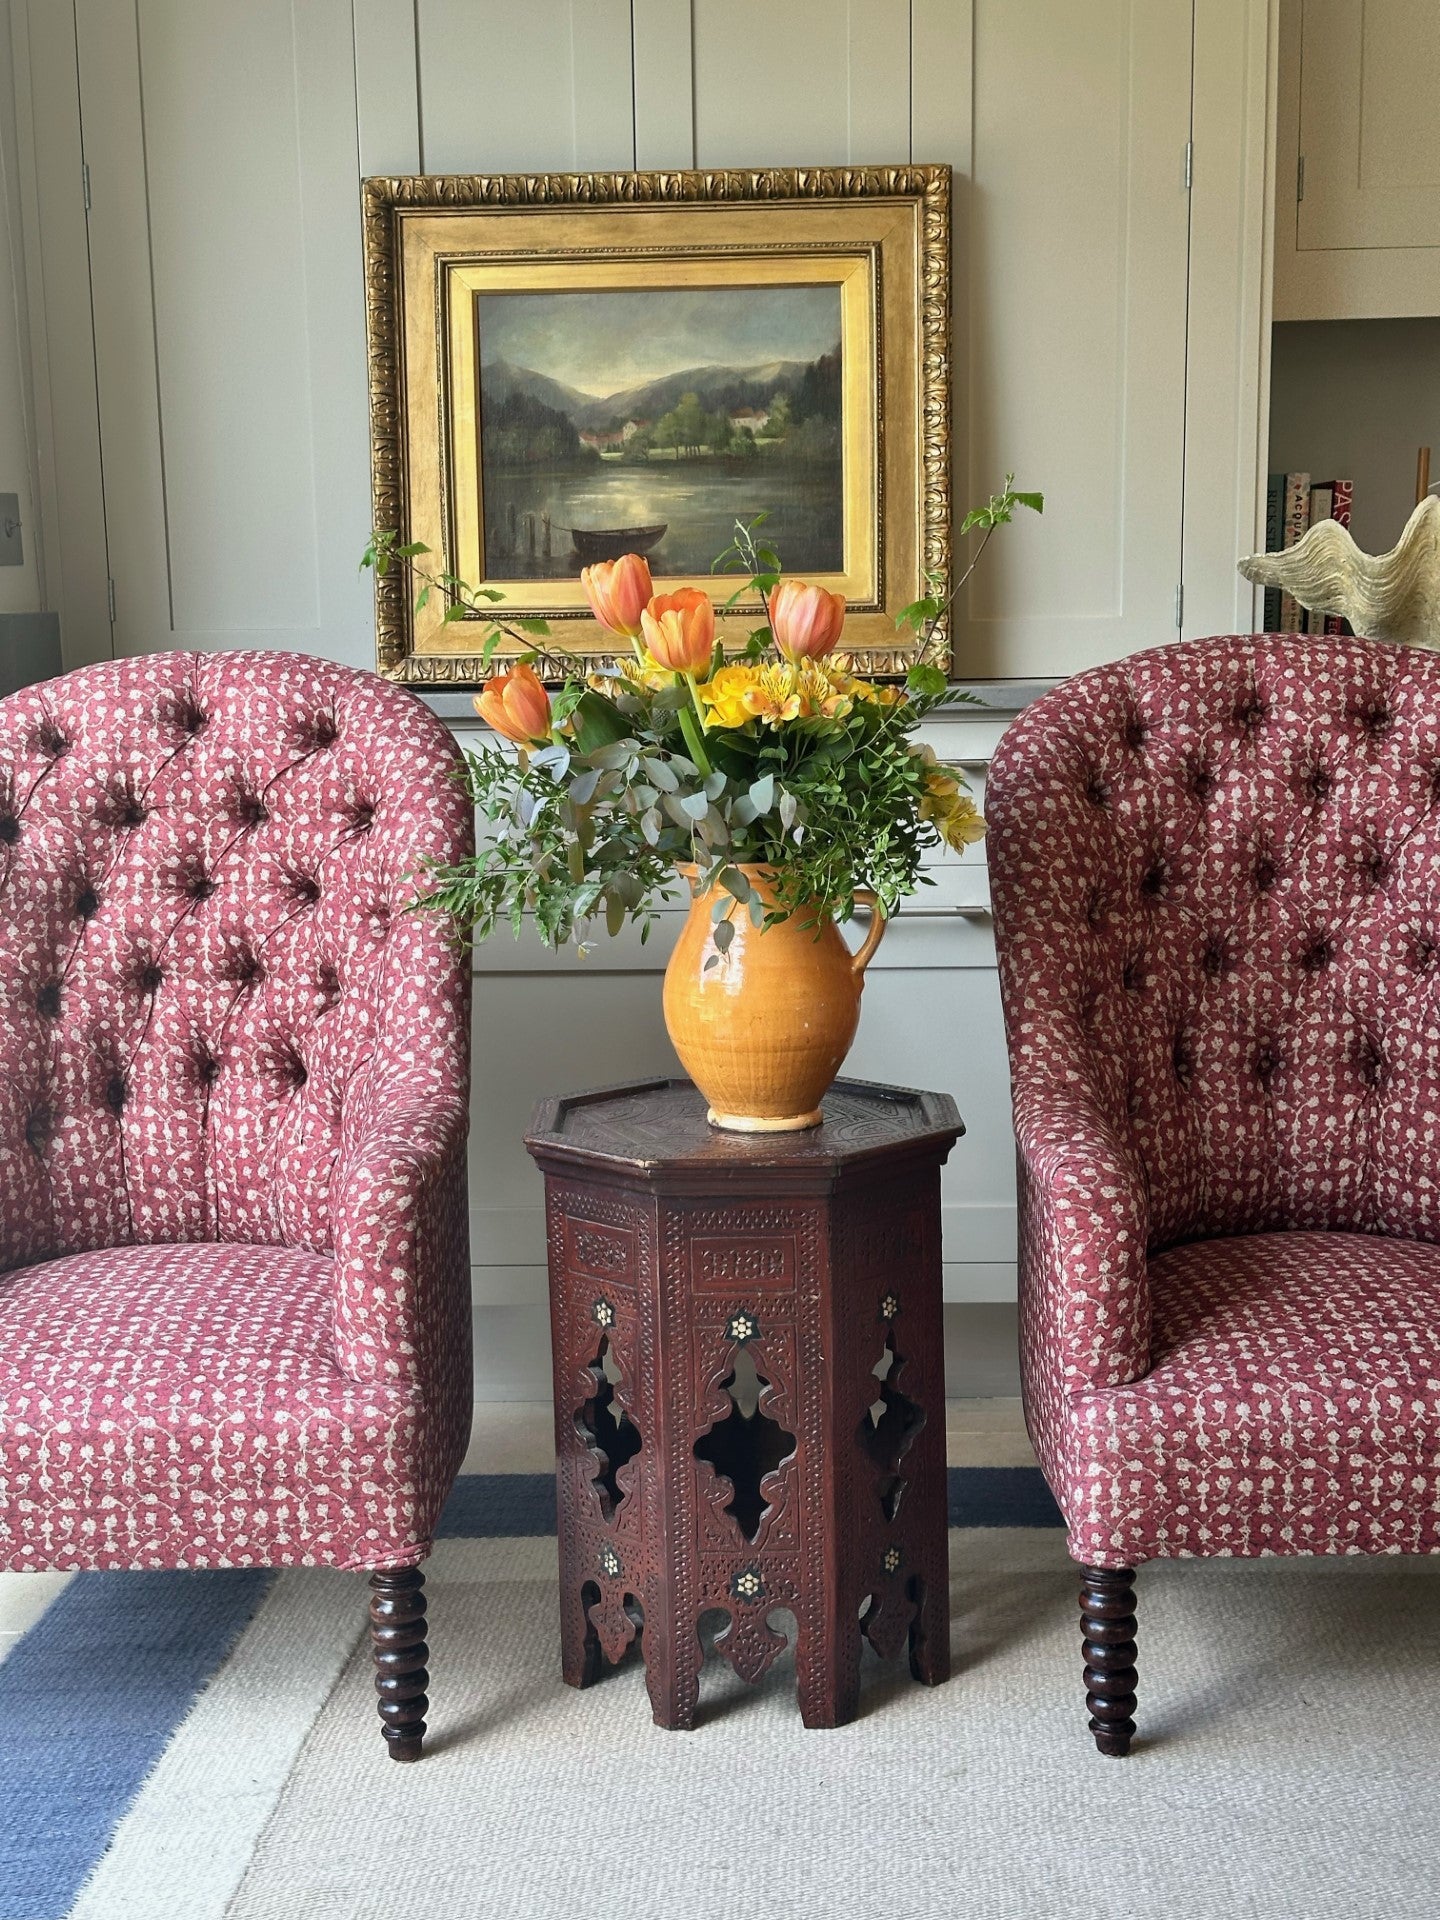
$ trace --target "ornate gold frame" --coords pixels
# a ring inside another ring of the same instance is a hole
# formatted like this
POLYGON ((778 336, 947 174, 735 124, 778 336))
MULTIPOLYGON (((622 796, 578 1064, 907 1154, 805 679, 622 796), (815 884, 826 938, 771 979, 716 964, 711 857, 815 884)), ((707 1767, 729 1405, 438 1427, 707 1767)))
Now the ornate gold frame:
MULTIPOLYGON (((457 548, 456 461, 476 423, 449 314, 449 284, 469 286, 483 269, 510 286, 538 274, 554 284, 556 262, 591 271, 594 283, 624 284, 625 261, 704 262, 704 270, 743 280, 747 269, 837 279, 863 262, 866 364, 846 355, 846 432, 862 406, 873 432, 873 472, 846 457, 846 573, 832 581, 848 595, 847 645, 864 673, 901 674, 913 659, 915 642, 895 629, 894 614, 924 593, 927 571, 948 578, 950 562, 949 300, 950 172, 945 166, 910 166, 705 172, 381 177, 363 182, 374 524, 426 542, 440 557, 439 570, 468 576, 457 548)), ((405 577, 398 570, 376 580, 377 656, 381 673, 413 685, 477 685, 484 672, 471 620, 444 625, 436 606, 417 619, 405 577)), ((566 647, 603 662, 615 644, 589 617, 577 590, 551 582, 506 595, 509 610, 561 622, 566 647)), ((727 628, 741 641, 757 613, 740 605, 727 628)), ((859 312, 851 286, 846 312, 859 312)))

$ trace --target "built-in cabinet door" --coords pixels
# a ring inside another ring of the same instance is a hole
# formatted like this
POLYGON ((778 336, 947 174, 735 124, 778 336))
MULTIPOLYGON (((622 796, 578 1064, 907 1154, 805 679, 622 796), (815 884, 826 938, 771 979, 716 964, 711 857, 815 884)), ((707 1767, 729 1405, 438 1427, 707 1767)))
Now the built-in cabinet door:
POLYGON ((1440 9, 1435 0, 1304 0, 1300 55, 1300 102, 1303 193, 1298 206, 1298 244, 1301 249, 1440 247, 1440 9))
POLYGON ((1275 176, 1274 317, 1276 321, 1440 315, 1440 7, 1435 0, 1279 0, 1279 74, 1275 176))
POLYGON ((957 220, 954 385, 957 508, 983 501, 1012 469, 1022 485, 1045 492, 1044 521, 1025 517, 996 540, 959 606, 955 652, 961 673, 979 677, 1056 676, 1176 637, 1183 519, 1192 21, 1191 0, 978 0, 959 6, 938 1, 915 7, 915 157, 947 159, 971 179, 957 220))

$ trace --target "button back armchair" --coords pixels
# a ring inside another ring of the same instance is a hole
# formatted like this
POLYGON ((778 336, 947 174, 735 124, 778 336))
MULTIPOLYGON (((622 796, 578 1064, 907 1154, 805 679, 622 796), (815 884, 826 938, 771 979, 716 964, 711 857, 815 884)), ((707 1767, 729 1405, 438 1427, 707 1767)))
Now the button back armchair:
POLYGON ((1102 1753, 1128 1752, 1135 1708, 1134 1567, 1154 1556, 1409 1553, 1440 1551, 1440 790, 1440 658, 1364 640, 1261 636, 1169 645, 1083 674, 1034 704, 1005 735, 989 780, 990 866, 1019 1155, 1022 1367, 1029 1429, 1083 1571, 1081 1605, 1091 1730, 1102 1753))
POLYGON ((471 849, 473 824, 449 734, 413 696, 372 676, 297 655, 156 655, 89 667, 0 702, 0 1566, 69 1569, 320 1565, 369 1570, 380 1712, 392 1756, 418 1758, 428 1706, 422 1562, 468 1438, 471 1391, 465 1148, 468 1107, 469 964, 437 915, 405 911, 427 856, 450 862, 471 849))

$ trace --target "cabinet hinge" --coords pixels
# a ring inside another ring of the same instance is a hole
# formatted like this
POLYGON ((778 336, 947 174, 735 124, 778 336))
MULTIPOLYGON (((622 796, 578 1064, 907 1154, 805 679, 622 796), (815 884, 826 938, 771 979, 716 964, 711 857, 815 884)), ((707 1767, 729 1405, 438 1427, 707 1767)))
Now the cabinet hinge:
POLYGON ((1187 192, 1191 189, 1193 180, 1193 141, 1187 141, 1184 150, 1184 187, 1187 192))
POLYGON ((115 583, 112 576, 107 581, 108 616, 111 626, 116 623, 116 604, 115 583))
POLYGON ((1296 188, 1297 204, 1303 201, 1305 193, 1306 156, 1302 153, 1298 156, 1296 188))
POLYGON ((1184 607, 1184 590, 1183 583, 1179 583, 1175 590, 1174 613, 1174 624, 1177 630, 1183 629, 1184 607))
POLYGON ((82 184, 84 208, 86 213, 90 212, 92 203, 91 194, 90 171, 87 163, 82 161, 82 184))

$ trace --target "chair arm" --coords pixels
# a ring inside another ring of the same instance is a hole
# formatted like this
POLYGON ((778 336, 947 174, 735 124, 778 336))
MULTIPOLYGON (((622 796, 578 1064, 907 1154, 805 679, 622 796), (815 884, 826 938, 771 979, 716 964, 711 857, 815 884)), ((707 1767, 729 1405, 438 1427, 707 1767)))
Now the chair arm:
POLYGON ((1137 1155, 1106 1115, 1093 1089, 1077 1074, 1052 1072, 1016 1084, 1015 1117, 1020 1183, 1020 1267, 1023 1358, 1032 1392, 1050 1398, 1125 1384, 1148 1371, 1150 1340, 1148 1268, 1149 1208, 1144 1179, 1137 1155))
POLYGON ((462 1361, 468 1383, 471 1330, 466 1141, 468 1117, 462 1102, 429 1086, 407 1087, 403 1075, 394 1075, 367 1103, 366 1118, 344 1145, 332 1188, 332 1233, 336 1272, 335 1329, 339 1363, 354 1379, 406 1382, 427 1394, 462 1361))

